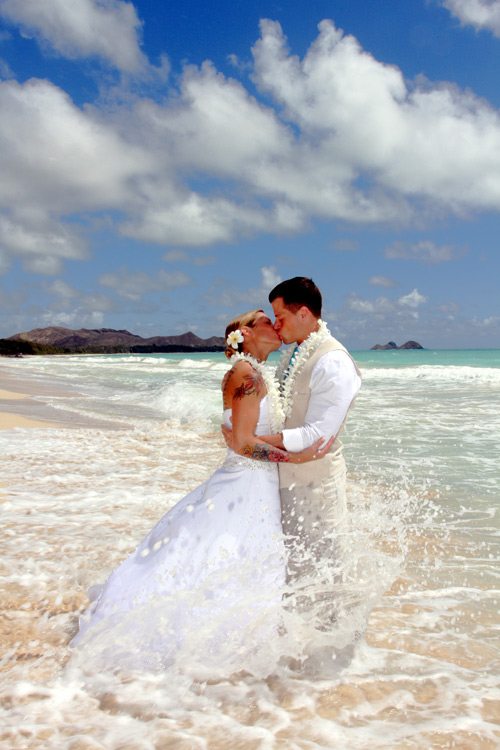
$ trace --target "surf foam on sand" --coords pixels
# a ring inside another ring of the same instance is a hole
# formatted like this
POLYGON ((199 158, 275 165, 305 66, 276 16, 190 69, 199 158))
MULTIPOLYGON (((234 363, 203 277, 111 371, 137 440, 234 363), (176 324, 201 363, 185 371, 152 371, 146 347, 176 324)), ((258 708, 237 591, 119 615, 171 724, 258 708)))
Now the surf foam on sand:
POLYGON ((177 499, 205 479, 222 458, 224 448, 218 436, 220 371, 209 359, 206 366, 162 362, 143 371, 136 359, 106 358, 95 362, 46 358, 11 363, 10 372, 34 381, 28 395, 42 379, 49 393, 39 397, 63 415, 103 418, 122 429, 83 427, 2 431, 0 438, 2 462, 0 512, 3 524, 0 640, 2 644, 0 701, 2 708, 0 743, 2 749, 124 750, 208 748, 212 750, 317 748, 407 750, 450 747, 493 750, 499 744, 500 691, 498 687, 498 542, 492 467, 480 462, 497 427, 492 389, 482 403, 477 388, 455 376, 429 394, 429 374, 406 388, 407 375, 366 378, 363 395, 353 413, 346 438, 351 474, 349 493, 352 533, 351 579, 361 600, 373 594, 366 631, 332 679, 319 681, 279 665, 267 679, 245 675, 196 683, 179 672, 128 675, 93 673, 71 659, 68 644, 90 585, 101 582, 177 499), (488 430, 468 428, 468 420, 490 409, 488 430), (192 400, 192 412, 177 408, 179 393, 192 400), (463 443, 464 424, 475 440, 463 443))

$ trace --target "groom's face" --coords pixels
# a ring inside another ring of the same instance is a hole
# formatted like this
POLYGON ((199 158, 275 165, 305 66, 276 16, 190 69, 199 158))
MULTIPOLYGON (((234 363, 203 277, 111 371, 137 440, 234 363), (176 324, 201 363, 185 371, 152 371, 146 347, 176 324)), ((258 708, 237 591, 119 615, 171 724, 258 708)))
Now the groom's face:
POLYGON ((271 303, 273 308, 276 320, 275 321, 274 327, 283 342, 287 344, 294 342, 300 337, 300 322, 297 313, 289 309, 284 305, 283 298, 279 297, 271 303))

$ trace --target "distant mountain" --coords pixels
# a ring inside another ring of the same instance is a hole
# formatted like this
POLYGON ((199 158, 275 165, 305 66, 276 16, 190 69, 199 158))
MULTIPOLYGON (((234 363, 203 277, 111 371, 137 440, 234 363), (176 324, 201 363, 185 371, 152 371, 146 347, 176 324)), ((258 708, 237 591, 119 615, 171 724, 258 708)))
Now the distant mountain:
POLYGON ((415 341, 410 340, 398 347, 395 342, 391 341, 384 345, 377 344, 370 349, 374 350, 389 350, 394 349, 398 350, 409 349, 425 349, 422 345, 415 341))
POLYGON ((0 341, 0 353, 18 353, 11 349, 18 343, 19 353, 26 353, 26 343, 34 348, 34 353, 110 353, 137 352, 148 353, 157 352, 221 351, 226 347, 223 337, 211 337, 204 340, 191 332, 172 336, 159 336, 144 338, 128 331, 105 328, 97 329, 80 329, 76 330, 52 326, 19 333, 0 341))

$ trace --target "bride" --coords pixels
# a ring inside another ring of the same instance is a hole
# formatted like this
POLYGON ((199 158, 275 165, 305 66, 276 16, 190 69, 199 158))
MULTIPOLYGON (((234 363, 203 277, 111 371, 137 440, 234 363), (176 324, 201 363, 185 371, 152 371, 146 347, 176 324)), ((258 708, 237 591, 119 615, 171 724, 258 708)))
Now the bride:
POLYGON ((282 344, 269 318, 261 309, 243 314, 226 327, 227 355, 233 365, 222 381, 224 423, 233 428, 234 450, 229 449, 223 463, 207 481, 184 497, 164 516, 127 559, 113 571, 104 585, 91 591, 92 604, 80 619, 79 631, 71 642, 85 661, 111 669, 137 669, 162 670, 177 664, 196 674, 228 674, 243 669, 266 672, 273 668, 270 657, 279 631, 281 600, 285 582, 286 560, 281 528, 277 462, 299 463, 323 457, 331 445, 320 446, 321 440, 300 453, 288 453, 265 443, 259 436, 280 430, 279 394, 273 377, 262 363, 282 344))

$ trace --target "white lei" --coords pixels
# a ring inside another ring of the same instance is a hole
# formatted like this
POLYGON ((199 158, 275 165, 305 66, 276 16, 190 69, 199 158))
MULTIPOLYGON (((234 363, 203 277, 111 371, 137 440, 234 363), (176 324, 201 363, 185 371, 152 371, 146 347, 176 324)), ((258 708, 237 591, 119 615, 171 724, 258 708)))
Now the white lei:
POLYGON ((290 360, 292 346, 285 350, 283 354, 277 369, 277 375, 280 385, 281 404, 283 415, 283 424, 290 414, 292 409, 293 401, 294 386, 296 378, 307 361, 314 352, 324 341, 328 339, 331 335, 326 323, 320 319, 318 321, 319 327, 317 331, 311 333, 301 344, 292 362, 290 360))
POLYGON ((280 388, 273 371, 251 355, 244 353, 235 353, 230 360, 233 366, 237 361, 246 361, 261 375, 266 387, 269 400, 270 425, 273 434, 281 431, 284 424, 284 416, 280 394, 280 388))

